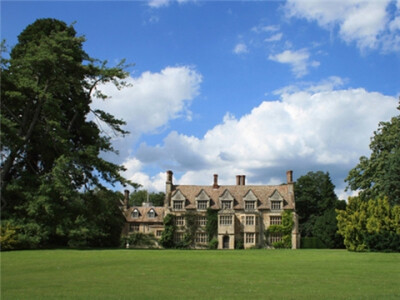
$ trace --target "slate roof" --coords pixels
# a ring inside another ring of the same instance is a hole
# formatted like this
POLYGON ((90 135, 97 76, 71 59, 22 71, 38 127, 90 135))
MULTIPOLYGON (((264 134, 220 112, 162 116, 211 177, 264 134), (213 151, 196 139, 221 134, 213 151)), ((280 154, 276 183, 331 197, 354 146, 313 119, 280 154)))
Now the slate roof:
POLYGON ((213 188, 213 186, 185 185, 174 185, 172 191, 172 199, 179 190, 183 194, 186 199, 185 208, 188 209, 196 209, 196 198, 202 190, 209 196, 211 200, 210 207, 213 209, 220 209, 221 207, 220 198, 227 189, 234 199, 233 209, 244 209, 245 207, 244 199, 247 193, 251 190, 257 199, 256 209, 271 209, 271 196, 277 191, 283 199, 283 209, 294 209, 294 196, 290 190, 292 187, 288 184, 283 184, 281 185, 272 186, 264 185, 222 185, 217 188, 213 188))

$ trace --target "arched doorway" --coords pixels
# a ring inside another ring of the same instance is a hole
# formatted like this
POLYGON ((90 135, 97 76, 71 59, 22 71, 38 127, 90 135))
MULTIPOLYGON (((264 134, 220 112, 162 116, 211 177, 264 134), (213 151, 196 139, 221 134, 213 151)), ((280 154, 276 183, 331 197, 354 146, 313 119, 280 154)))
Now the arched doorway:
POLYGON ((223 237, 223 249, 229 249, 229 235, 228 237, 227 235, 223 237))

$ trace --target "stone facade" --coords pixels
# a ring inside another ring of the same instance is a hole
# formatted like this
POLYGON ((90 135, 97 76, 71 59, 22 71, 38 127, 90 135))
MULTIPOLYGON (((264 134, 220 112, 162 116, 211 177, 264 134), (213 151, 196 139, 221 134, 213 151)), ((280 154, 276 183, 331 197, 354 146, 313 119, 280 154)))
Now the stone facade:
MULTIPOLYGON (((207 246, 208 240, 205 228, 206 222, 206 213, 209 208, 218 212, 218 249, 234 249, 238 243, 242 243, 245 249, 266 244, 264 232, 271 225, 279 225, 282 221, 282 213, 287 210, 291 210, 294 223, 292 231, 292 249, 298 249, 300 244, 300 237, 298 229, 298 217, 295 210, 294 183, 292 179, 292 171, 287 172, 287 183, 279 185, 246 185, 246 178, 243 174, 236 176, 236 185, 218 185, 218 175, 214 175, 213 184, 207 186, 193 185, 173 185, 173 171, 167 171, 166 178, 166 195, 163 207, 155 207, 147 203, 140 207, 128 207, 129 192, 126 192, 123 207, 123 211, 126 221, 124 234, 136 231, 147 233, 151 233, 160 238, 163 230, 163 218, 168 214, 174 214, 177 227, 175 239, 178 243, 183 237, 185 230, 185 214, 191 212, 196 215, 198 225, 195 240, 195 246, 199 248, 207 246)), ((280 240, 281 236, 274 234, 270 238, 269 244, 280 240)))

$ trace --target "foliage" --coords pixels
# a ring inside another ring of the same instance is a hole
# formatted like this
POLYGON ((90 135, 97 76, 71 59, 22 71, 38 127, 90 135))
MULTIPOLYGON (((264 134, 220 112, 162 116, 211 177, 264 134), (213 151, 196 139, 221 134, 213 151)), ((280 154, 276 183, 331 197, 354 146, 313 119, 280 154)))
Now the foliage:
POLYGON ((322 249, 327 248, 325 244, 318 238, 316 237, 305 237, 301 239, 301 249, 322 249))
POLYGON ((237 236, 235 236, 235 244, 234 248, 237 249, 244 249, 244 238, 242 233, 241 235, 237 236))
POLYGON ((155 247, 157 244, 157 240, 154 235, 153 233, 147 234, 139 232, 135 232, 126 236, 122 237, 122 241, 123 241, 122 245, 124 248, 128 242, 129 246, 135 248, 135 247, 140 248, 142 247, 149 248, 155 247))
POLYGON ((11 250, 17 248, 18 248, 18 242, 19 244, 17 237, 18 227, 16 227, 12 226, 9 222, 6 221, 1 223, 0 230, 0 239, 1 251, 7 250, 11 250))
POLYGON ((328 248, 343 248, 343 240, 337 232, 336 208, 343 208, 345 201, 338 200, 334 191, 335 187, 331 181, 329 173, 317 172, 310 172, 300 177, 297 181, 295 185, 296 207, 296 211, 299 216, 299 227, 302 238, 307 237, 316 237, 322 241, 328 248))
POLYGON ((212 250, 213 249, 217 249, 218 247, 218 239, 216 238, 214 238, 210 240, 209 243, 208 248, 212 250))
POLYGON ((193 212, 186 212, 185 217, 186 230, 184 238, 184 241, 187 247, 193 246, 195 242, 195 235, 198 228, 197 218, 197 214, 193 212))
POLYGON ((264 232, 267 243, 268 243, 269 239, 269 235, 272 233, 280 233, 282 236, 282 241, 278 242, 275 242, 271 245, 275 248, 291 248, 292 244, 291 243, 291 238, 292 230, 294 225, 293 216, 293 212, 290 210, 286 210, 282 212, 282 224, 280 225, 270 225, 265 232, 264 232))
MULTIPOLYGON (((1 147, 2 159, 1 166, 2 218, 20 227, 18 238, 23 248, 44 247, 50 245, 73 246, 112 244, 107 233, 114 229, 104 227, 112 226, 114 215, 103 212, 98 216, 91 217, 88 207, 95 209, 100 200, 85 193, 93 193, 94 188, 104 189, 103 184, 130 183, 119 174, 123 167, 104 160, 100 154, 115 151, 111 145, 111 136, 104 133, 98 123, 108 126, 115 135, 124 135, 128 133, 122 129, 124 122, 101 110, 92 110, 90 105, 94 97, 105 99, 108 98, 96 88, 100 84, 111 82, 118 87, 124 86, 123 78, 127 76, 123 61, 115 67, 107 67, 106 63, 91 58, 83 49, 84 38, 76 36, 75 29, 61 21, 53 19, 39 19, 29 26, 19 35, 17 45, 11 50, 9 60, 2 57, 1 70, 1 147)), ((112 239, 119 240, 119 233, 112 239)))
MULTIPOLYGON (((391 205, 400 204, 400 115, 392 118, 390 122, 380 122, 377 130, 371 139, 370 148, 372 152, 369 158, 362 156, 357 166, 350 171, 346 180, 348 183, 348 189, 360 191, 359 196, 361 200, 366 201, 370 199, 387 197, 391 205)), ((400 104, 398 108, 400 111, 400 104)))
POLYGON ((1 299, 120 299, 133 298, 132 293, 126 292, 132 289, 133 281, 135 286, 134 299, 261 299, 366 299, 399 299, 400 262, 398 253, 358 253, 334 250, 320 250, 273 251, 267 250, 239 251, 167 250, 169 251, 122 249, 104 250, 82 250, 78 251, 57 249, 59 250, 19 251, 2 252, 1 257, 1 299), (266 282, 266 276, 271 284, 261 284, 266 282), (181 282, 190 283, 183 286, 181 282))
POLYGON ((213 238, 217 237, 218 231, 218 211, 210 208, 208 208, 206 214, 207 221, 206 222, 206 231, 208 235, 209 240, 210 242, 213 238))
POLYGON ((154 192, 148 193, 148 191, 144 190, 135 190, 130 196, 130 205, 133 206, 141 206, 143 202, 147 202, 147 198, 154 206, 162 206, 164 205, 165 193, 161 192, 156 193, 154 192))
POLYGON ((338 210, 338 231, 344 238, 344 243, 347 249, 353 251, 377 250, 394 251, 398 251, 398 244, 400 232, 400 205, 391 206, 387 199, 370 200, 367 202, 358 197, 350 197, 346 210, 338 210))
POLYGON ((165 248, 171 248, 175 247, 174 237, 176 229, 175 220, 175 216, 171 214, 167 214, 164 219, 163 224, 164 222, 164 230, 162 233, 161 239, 160 240, 160 244, 165 248))

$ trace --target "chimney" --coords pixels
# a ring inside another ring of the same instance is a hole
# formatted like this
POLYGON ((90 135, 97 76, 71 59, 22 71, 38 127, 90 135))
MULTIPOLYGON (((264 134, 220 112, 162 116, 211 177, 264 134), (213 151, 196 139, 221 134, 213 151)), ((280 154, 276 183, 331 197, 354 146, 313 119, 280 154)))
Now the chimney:
POLYGON ((129 204, 129 194, 130 194, 129 190, 125 190, 124 193, 124 209, 126 210, 128 208, 129 204))
POLYGON ((286 172, 287 182, 288 183, 293 183, 293 172, 294 171, 290 170, 286 172))
POLYGON ((245 180, 246 176, 245 175, 241 175, 241 185, 245 186, 243 185, 245 185, 245 180))
POLYGON ((166 194, 164 203, 164 207, 166 207, 170 206, 172 192, 173 180, 173 172, 170 170, 169 169, 166 173, 166 194))
POLYGON ((242 176, 238 175, 236 177, 236 185, 240 185, 241 183, 241 177, 242 176))
POLYGON ((215 189, 219 188, 218 181, 218 174, 216 174, 212 175, 214 176, 214 180, 213 187, 215 189))

